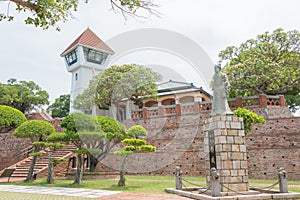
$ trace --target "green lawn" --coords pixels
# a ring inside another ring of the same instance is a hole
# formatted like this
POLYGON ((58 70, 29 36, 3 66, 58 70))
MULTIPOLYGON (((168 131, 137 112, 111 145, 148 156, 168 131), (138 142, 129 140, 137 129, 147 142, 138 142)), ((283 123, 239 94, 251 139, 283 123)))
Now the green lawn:
MULTIPOLYGON (((85 188, 102 190, 121 191, 135 193, 157 194, 165 193, 164 188, 174 188, 175 184, 174 177, 156 176, 126 176, 126 187, 118 187, 117 185, 118 179, 107 179, 97 180, 91 179, 87 180, 83 180, 83 185, 72 185, 73 180, 60 179, 56 179, 54 184, 50 185, 46 183, 46 179, 42 178, 35 181, 31 183, 13 183, 17 185, 36 186, 49 186, 75 188, 85 188)), ((196 178, 187 178, 195 182, 196 178)), ((190 187, 190 184, 185 184, 190 187)))
MULTIPOLYGON (((50 185, 45 183, 46 179, 42 178, 35 181, 31 183, 13 183, 17 185, 42 186, 54 186, 58 187, 79 188, 85 188, 102 190, 121 191, 135 193, 157 194, 165 193, 164 188, 175 188, 175 176, 132 176, 126 175, 126 187, 118 187, 117 185, 118 179, 105 179, 97 180, 91 179, 87 180, 83 180, 83 185, 72 185, 73 180, 60 179, 56 179, 54 184, 50 185)), ((205 187, 206 186, 204 177, 183 177, 183 179, 193 183, 197 186, 205 187)), ((265 186, 271 185, 277 181, 275 180, 248 180, 251 186, 259 187, 263 187, 262 184, 265 184, 265 186)), ((300 181, 289 182, 289 185, 299 185, 299 187, 295 187, 293 188, 289 187, 289 191, 294 192, 300 192, 300 181)), ((196 187, 189 183, 184 181, 184 186, 189 187, 196 187)), ((6 183, 0 183, 3 184, 8 184, 6 183)))

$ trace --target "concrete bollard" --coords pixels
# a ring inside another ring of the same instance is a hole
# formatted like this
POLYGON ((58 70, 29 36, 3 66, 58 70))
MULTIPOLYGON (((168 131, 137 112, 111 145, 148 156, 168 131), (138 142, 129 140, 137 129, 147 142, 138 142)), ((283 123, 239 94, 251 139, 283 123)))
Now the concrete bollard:
POLYGON ((176 182, 176 189, 178 190, 182 190, 182 181, 181 174, 182 176, 181 170, 179 166, 177 166, 175 170, 176 182))
POLYGON ((221 186, 219 178, 219 173, 217 173, 216 168, 212 167, 214 168, 211 168, 211 194, 213 197, 217 197, 221 196, 221 186))
POLYGON ((284 167, 280 167, 278 173, 279 185, 279 189, 280 193, 288 193, 288 187, 287 178, 287 174, 284 167))

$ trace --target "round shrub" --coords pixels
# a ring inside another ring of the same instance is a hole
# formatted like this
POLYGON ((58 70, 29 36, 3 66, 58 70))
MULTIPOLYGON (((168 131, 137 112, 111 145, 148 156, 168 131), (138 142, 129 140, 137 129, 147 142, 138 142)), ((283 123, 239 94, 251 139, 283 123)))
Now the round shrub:
POLYGON ((8 106, 2 105, 0 105, 0 130, 3 129, 9 129, 16 128, 22 124, 23 122, 27 121, 27 120, 24 114, 20 111, 14 108, 8 106))

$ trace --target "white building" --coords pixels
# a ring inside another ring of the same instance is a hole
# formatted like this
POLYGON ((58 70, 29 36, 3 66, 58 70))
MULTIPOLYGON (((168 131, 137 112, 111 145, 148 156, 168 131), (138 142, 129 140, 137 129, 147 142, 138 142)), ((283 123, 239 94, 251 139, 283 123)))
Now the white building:
POLYGON ((105 69, 109 59, 112 54, 114 53, 112 49, 107 45, 94 33, 88 28, 84 32, 61 53, 61 57, 64 57, 66 65, 68 72, 72 73, 71 84, 70 101, 71 99, 70 111, 71 113, 75 111, 72 105, 72 103, 78 94, 82 93, 89 85, 89 83, 92 77, 100 73, 105 69))

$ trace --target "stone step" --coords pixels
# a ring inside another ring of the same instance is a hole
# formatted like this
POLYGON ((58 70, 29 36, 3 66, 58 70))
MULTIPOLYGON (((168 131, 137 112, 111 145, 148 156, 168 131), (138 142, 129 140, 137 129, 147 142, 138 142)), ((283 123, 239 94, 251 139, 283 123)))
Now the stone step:
POLYGON ((27 177, 27 173, 26 175, 18 175, 12 174, 12 176, 10 177, 17 178, 26 178, 27 177))
MULTIPOLYGON (((16 166, 15 165, 16 169, 12 175, 11 177, 21 179, 25 179, 27 176, 28 171, 32 161, 32 157, 24 159, 24 162, 19 162, 16 166)), ((35 170, 43 170, 48 167, 48 155, 49 154, 45 153, 38 157, 37 158, 36 163, 34 169, 35 170)), ((69 154, 70 154, 72 150, 76 149, 77 148, 73 145, 68 145, 57 151, 52 155, 52 158, 61 158, 65 157, 69 154)))
POLYGON ((23 172, 17 173, 19 172, 15 172, 11 175, 14 176, 27 176, 27 172, 23 172))

